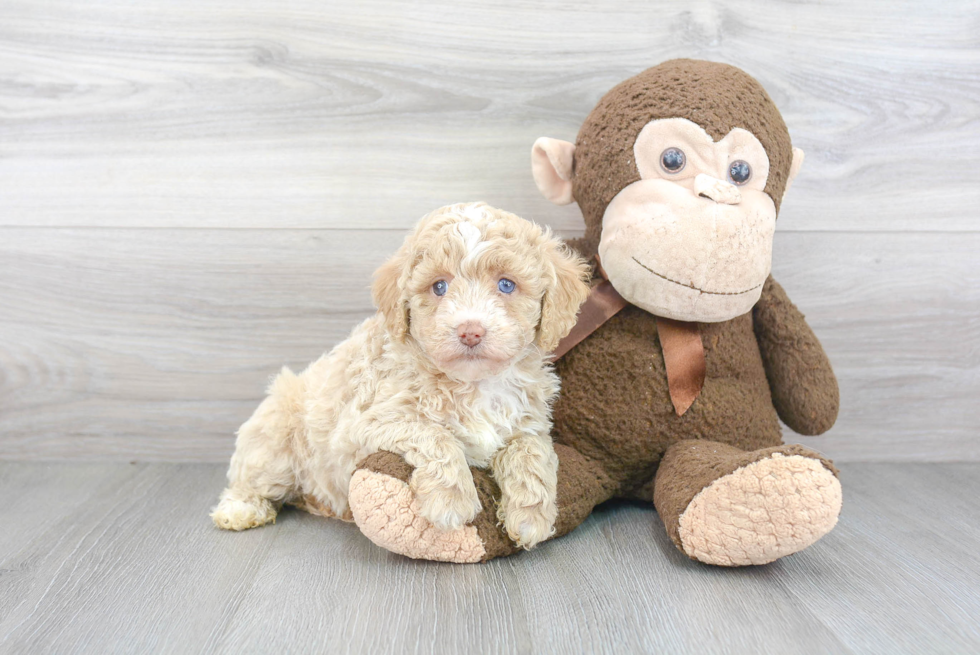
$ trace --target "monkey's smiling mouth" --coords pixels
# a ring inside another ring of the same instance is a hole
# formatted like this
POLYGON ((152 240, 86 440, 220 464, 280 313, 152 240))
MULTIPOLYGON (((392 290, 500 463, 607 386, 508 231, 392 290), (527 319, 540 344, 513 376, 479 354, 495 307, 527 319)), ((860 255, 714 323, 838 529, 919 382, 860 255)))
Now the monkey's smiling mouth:
POLYGON ((704 294, 713 295, 723 295, 730 296, 746 294, 764 285, 761 283, 745 290, 736 292, 726 292, 708 291, 697 287, 692 284, 686 284, 670 278, 659 273, 653 270, 634 257, 631 257, 635 263, 654 275, 664 280, 683 287, 692 289, 704 294))

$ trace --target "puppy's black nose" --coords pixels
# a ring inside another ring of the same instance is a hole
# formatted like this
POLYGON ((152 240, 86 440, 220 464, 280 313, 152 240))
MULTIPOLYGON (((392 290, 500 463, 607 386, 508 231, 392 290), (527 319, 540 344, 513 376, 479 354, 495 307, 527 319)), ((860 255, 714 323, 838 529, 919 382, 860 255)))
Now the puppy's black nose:
POLYGON ((485 334, 485 329, 479 322, 469 321, 458 326, 457 333, 460 340, 463 344, 469 347, 473 347, 479 344, 485 334))

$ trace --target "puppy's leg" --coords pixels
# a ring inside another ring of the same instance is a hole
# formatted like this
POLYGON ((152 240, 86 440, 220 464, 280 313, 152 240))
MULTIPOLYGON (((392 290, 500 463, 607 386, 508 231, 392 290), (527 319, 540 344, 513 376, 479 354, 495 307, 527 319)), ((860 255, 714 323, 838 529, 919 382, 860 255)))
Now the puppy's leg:
POLYGON ((473 521, 481 509, 479 497, 462 448, 446 429, 416 425, 412 437, 399 443, 401 447, 392 451, 404 456, 406 462, 414 468, 409 485, 419 502, 420 514, 438 528, 444 530, 453 530, 473 521))
POLYGON ((421 516, 441 530, 453 530, 471 522, 481 509, 478 494, 462 447, 446 427, 423 419, 397 421, 405 412, 402 398, 394 402, 376 404, 361 417, 361 421, 350 429, 365 452, 387 451, 402 457, 414 469, 409 485, 418 502, 421 516))
POLYGON ((242 530, 274 522, 279 506, 296 493, 296 476, 293 465, 292 446, 295 432, 302 427, 303 381, 285 368, 270 387, 269 395, 260 405, 252 416, 239 430, 234 453, 228 473, 229 486, 221 495, 218 505, 212 510, 211 517, 219 529, 242 530))
POLYGON ((503 525, 508 535, 518 546, 527 549, 552 536, 555 532, 558 461, 549 436, 529 433, 517 436, 495 455, 490 466, 501 491, 501 499, 498 510, 498 518, 503 525))
POLYGON ((217 527, 228 530, 239 531, 261 526, 270 522, 274 522, 278 511, 276 505, 270 500, 249 489, 230 487, 223 491, 219 499, 219 503, 212 511, 210 515, 217 527))

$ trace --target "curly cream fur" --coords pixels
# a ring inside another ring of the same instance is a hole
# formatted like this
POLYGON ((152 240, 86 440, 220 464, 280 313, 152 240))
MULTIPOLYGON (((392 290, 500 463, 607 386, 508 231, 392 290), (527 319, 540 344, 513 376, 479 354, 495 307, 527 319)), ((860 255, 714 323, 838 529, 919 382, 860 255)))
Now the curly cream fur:
POLYGON ((273 382, 266 398, 240 430, 228 474, 229 483, 211 517, 220 528, 240 530, 272 522, 282 502, 316 505, 338 517, 348 515, 348 484, 359 460, 376 451, 387 450, 402 455, 415 469, 409 484, 423 516, 439 529, 452 530, 472 521, 481 508, 468 466, 490 467, 503 492, 498 516, 515 542, 529 548, 554 533, 557 462, 550 439, 550 407, 560 384, 547 359, 550 351, 574 323, 578 308, 587 296, 588 267, 547 231, 514 215, 479 203, 445 207, 425 217, 399 250, 376 274, 373 293, 380 312, 354 329, 352 335, 297 376, 285 368, 273 382), (465 346, 456 332, 460 325, 476 322, 486 329, 478 345, 465 346), (500 293, 498 283, 503 276, 517 283, 513 294, 500 293), (448 289, 442 297, 434 294, 433 283, 445 279, 448 289))

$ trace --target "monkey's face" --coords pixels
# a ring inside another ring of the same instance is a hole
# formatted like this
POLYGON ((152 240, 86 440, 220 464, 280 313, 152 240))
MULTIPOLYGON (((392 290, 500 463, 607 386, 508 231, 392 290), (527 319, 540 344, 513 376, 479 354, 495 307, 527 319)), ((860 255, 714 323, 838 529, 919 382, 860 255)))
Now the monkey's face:
MULTIPOLYGON (((532 151, 532 167, 537 185, 547 198, 561 205, 573 201, 573 188, 594 207, 595 185, 574 186, 587 175, 592 182, 628 178, 601 211, 601 224, 586 215, 588 228, 599 227, 598 252, 603 267, 614 287, 626 300, 658 316, 693 322, 724 322, 749 311, 758 300, 769 272, 777 209, 769 190, 770 160, 764 146, 752 132, 736 126, 716 142, 702 126, 683 118, 664 118, 646 122, 634 139, 631 158, 614 147, 601 148, 601 162, 579 165, 574 144, 547 138, 538 139, 532 151)), ((784 194, 802 164, 803 152, 794 148, 778 190, 784 194)))
POLYGON ((577 200, 585 218, 586 232, 582 245, 590 255, 598 251, 611 283, 627 300, 655 314, 684 321, 723 322, 752 310, 770 270, 772 238, 778 209, 803 160, 803 152, 792 147, 789 133, 774 103, 757 80, 732 65, 681 59, 664 62, 620 83, 604 95, 584 121, 575 144, 548 138, 537 139, 532 150, 532 169, 537 186, 547 198, 561 205, 577 200))
POLYGON ((701 126, 680 117, 650 121, 640 132, 632 149, 641 179, 625 187, 609 203, 604 213, 598 250, 604 270, 617 291, 630 302, 660 316, 687 321, 710 322, 726 321, 749 311, 758 300, 769 271, 777 209, 765 191, 770 165, 764 147, 752 133, 737 127, 716 143, 701 126))

